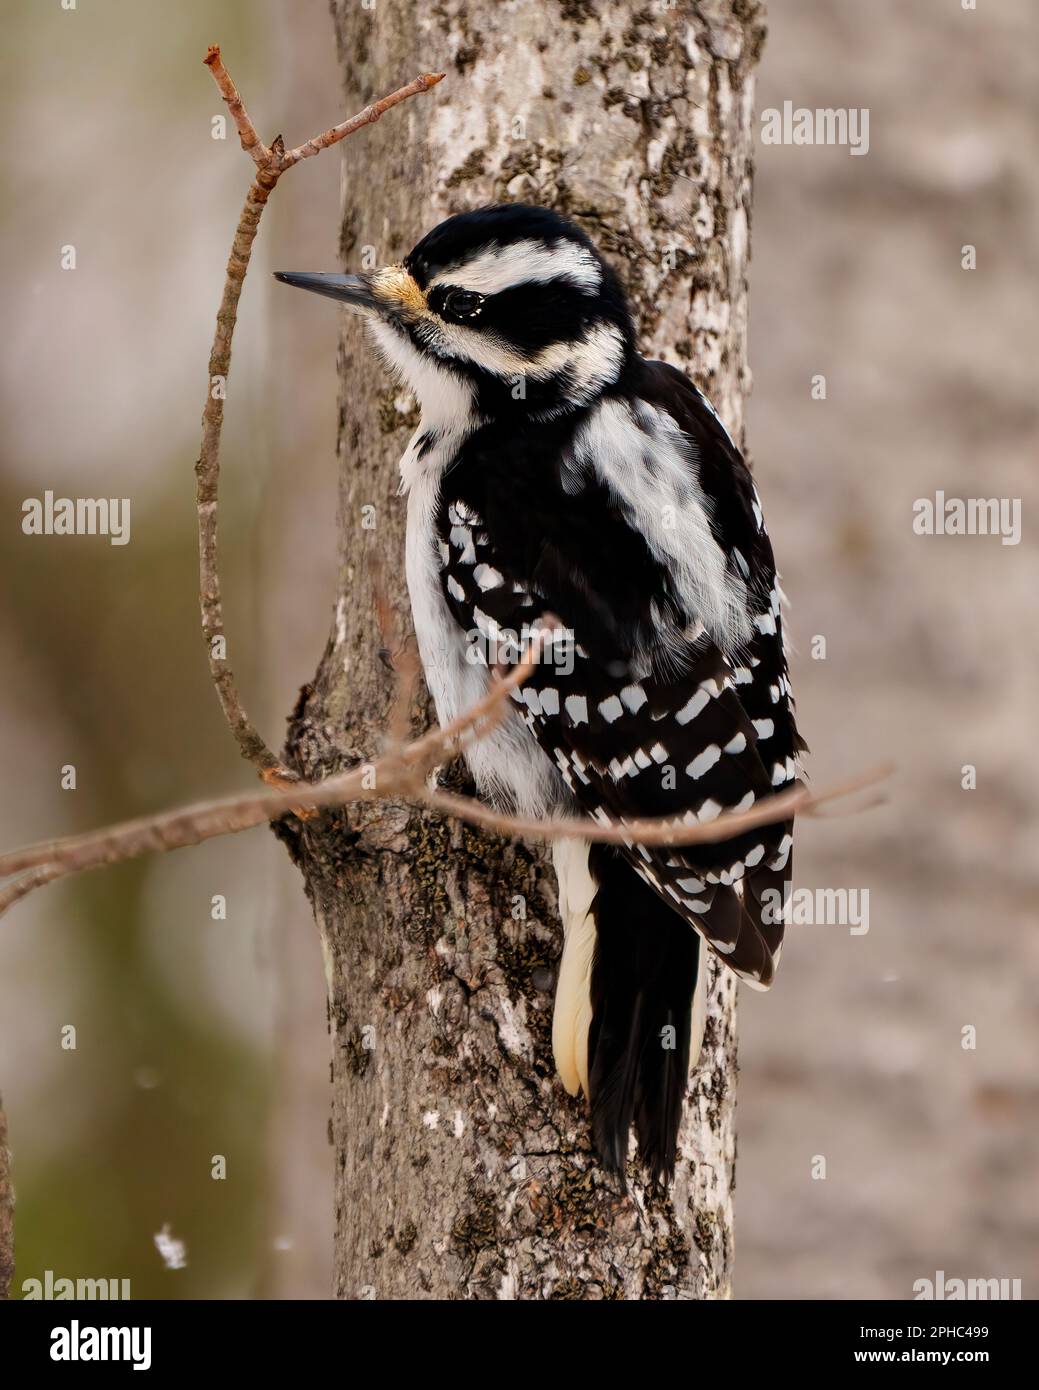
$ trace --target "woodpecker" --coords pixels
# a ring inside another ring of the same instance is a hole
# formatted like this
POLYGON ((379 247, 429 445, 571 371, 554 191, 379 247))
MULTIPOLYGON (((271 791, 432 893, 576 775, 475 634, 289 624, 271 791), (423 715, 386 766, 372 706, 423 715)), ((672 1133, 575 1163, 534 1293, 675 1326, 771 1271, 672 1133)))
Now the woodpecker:
MULTIPOLYGON (((484 695, 503 654, 550 613, 573 637, 568 659, 549 644, 504 721, 466 754, 478 790, 492 802, 530 817, 583 814, 606 824, 644 816, 706 823, 727 810, 743 810, 798 780, 800 751, 784 645, 781 594, 758 493, 740 452, 704 395, 676 367, 640 356, 630 310, 616 274, 580 229, 550 209, 507 203, 452 216, 424 236, 402 262, 369 275, 277 273, 279 280, 335 299, 363 316, 385 361, 419 398, 421 420, 400 462, 401 490, 407 500, 406 575, 421 661, 440 723, 451 721, 484 695)), ((674 1174, 683 1098, 703 1040, 707 972, 702 944, 754 988, 769 988, 780 956, 786 883, 791 875, 792 821, 786 820, 717 843, 655 847, 560 840, 553 845, 564 937, 553 1015, 553 1052, 564 1088, 587 1097, 593 1141, 603 1167, 624 1181, 632 1127, 648 1180, 664 1186, 674 1174)))

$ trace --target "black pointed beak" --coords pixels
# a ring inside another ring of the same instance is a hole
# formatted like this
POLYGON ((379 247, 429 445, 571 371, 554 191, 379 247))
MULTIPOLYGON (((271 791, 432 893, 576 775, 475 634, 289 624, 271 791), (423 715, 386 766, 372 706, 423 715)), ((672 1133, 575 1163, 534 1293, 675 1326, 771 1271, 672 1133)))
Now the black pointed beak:
POLYGON ((291 286, 302 288, 358 308, 377 309, 379 305, 372 291, 370 279, 363 275, 293 272, 273 272, 276 279, 291 286))

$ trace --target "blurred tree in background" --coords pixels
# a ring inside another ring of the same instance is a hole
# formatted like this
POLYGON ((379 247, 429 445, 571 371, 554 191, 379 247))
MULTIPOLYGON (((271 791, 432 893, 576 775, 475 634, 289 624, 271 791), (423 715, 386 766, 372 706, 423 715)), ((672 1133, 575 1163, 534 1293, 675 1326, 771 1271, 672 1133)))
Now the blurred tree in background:
MULTIPOLYGON (((335 116, 339 103, 328 13, 323 5, 179 4, 109 0, 68 11, 23 2, 5 15, 4 125, 33 158, 5 168, 7 214, 2 233, 11 309, 4 349, 4 455, 0 489, 0 662, 3 666, 4 842, 84 829, 250 782, 218 712, 199 635, 194 477, 208 346, 228 248, 250 172, 234 137, 213 139, 213 118, 226 111, 201 60, 210 41, 225 42, 267 134, 298 128, 303 138, 335 116), (44 494, 131 498, 131 542, 23 535, 22 502, 44 494), (301 95, 292 59, 311 70, 308 91, 301 95), (61 790, 61 767, 75 765, 76 790, 61 790), (62 246, 75 246, 76 269, 60 268, 62 246)), ((269 839, 260 834, 88 876, 28 900, 4 922, 0 984, 0 1079, 9 1116, 18 1202, 16 1296, 27 1277, 129 1277, 135 1298, 328 1294, 328 1153, 325 1141, 327 1058, 320 958, 295 874, 269 839), (187 1245, 187 1267, 167 1271, 152 1239, 164 1225, 187 1245), (213 894, 227 898, 226 920, 211 917, 213 894), (211 1178, 213 1155, 226 1157, 226 1180, 211 1178), (75 1050, 62 1049, 61 1028, 76 1027, 75 1050)), ((330 345, 294 339, 294 307, 268 328, 266 271, 285 222, 270 213, 246 294, 229 406, 221 555, 236 668, 256 716, 279 723, 322 645, 334 559, 330 517, 315 499, 333 486, 334 360, 330 345), (263 383, 277 353, 290 358, 283 398, 263 383), (292 457, 292 479, 271 475, 276 457, 292 457), (286 637, 283 604, 298 610, 286 637)), ((315 180, 298 175, 298 203, 288 214, 294 244, 311 236, 316 258, 333 256, 338 185, 331 158, 315 180)))

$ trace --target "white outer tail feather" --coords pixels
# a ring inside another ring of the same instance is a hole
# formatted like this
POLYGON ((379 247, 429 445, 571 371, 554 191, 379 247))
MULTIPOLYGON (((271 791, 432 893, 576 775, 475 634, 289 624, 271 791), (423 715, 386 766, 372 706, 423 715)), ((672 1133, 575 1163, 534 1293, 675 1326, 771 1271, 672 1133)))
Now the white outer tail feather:
POLYGON ((564 945, 555 997, 552 1040, 555 1064, 567 1093, 576 1096, 581 1088, 588 1097, 588 1037, 592 1013, 590 987, 597 928, 590 908, 598 887, 589 868, 589 846, 584 840, 562 839, 553 842, 553 861, 557 877, 559 903, 564 929, 564 945))
POLYGON ((697 978, 692 1007, 690 1033, 689 1076, 693 1074, 698 1064, 706 1025, 708 964, 709 954, 704 938, 700 936, 697 978))
MULTIPOLYGON (((575 839, 559 839, 552 844, 553 863, 557 875, 559 904, 564 930, 564 945, 554 1003, 552 1039, 555 1065, 568 1094, 589 1093, 588 1062, 588 1038, 592 1015, 590 984, 597 932, 591 908, 598 886, 590 871, 588 842, 575 839)), ((697 982, 692 1005, 689 1075, 695 1070, 701 1050, 706 1021, 707 971, 708 952, 701 936, 697 982)))

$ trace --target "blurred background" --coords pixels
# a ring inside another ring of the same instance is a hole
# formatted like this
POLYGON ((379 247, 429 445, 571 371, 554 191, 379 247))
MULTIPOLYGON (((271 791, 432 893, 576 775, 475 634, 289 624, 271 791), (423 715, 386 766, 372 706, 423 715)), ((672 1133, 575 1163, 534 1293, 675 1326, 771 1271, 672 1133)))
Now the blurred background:
MULTIPOLYGON (((795 690, 819 785, 885 757, 898 763, 888 805, 853 820, 805 821, 799 835, 797 886, 869 890, 869 932, 795 925, 773 993, 742 995, 736 1296, 908 1298, 921 1277, 1021 1278, 1026 1298, 1036 1293, 1039 993, 1035 602, 1038 590, 1034 311, 1039 210, 1034 111, 1039 19, 1029 0, 981 4, 784 0, 771 8, 757 107, 869 107, 870 150, 759 145, 752 235, 749 445, 792 608, 795 690), (914 535, 913 502, 942 489, 950 496, 1022 498, 1022 542, 914 535), (964 244, 977 246, 977 270, 960 268, 964 244), (977 767, 977 790, 962 789, 964 765, 977 767)), ((0 743, 5 773, 0 842, 9 846, 253 784, 219 717, 198 630, 193 468, 215 307, 250 168, 235 139, 210 136, 223 107, 200 58, 218 40, 262 134, 296 143, 343 116, 331 19, 322 0, 91 0, 74 8, 9 0, 0 102, 10 158, 4 163, 3 467, 0 476, 0 743), (54 495, 132 497, 132 543, 22 535, 22 502, 54 495)), ((0 1079, 16 1158, 18 1286, 32 1276, 130 1278, 135 1297, 326 1297, 330 1288, 332 1188, 324 982, 316 931, 296 873, 269 833, 256 831, 40 890, 0 922, 0 1079), (186 1244, 186 1267, 168 1270, 153 1241, 163 1227, 186 1244), (213 895, 226 898, 226 920, 211 918, 213 895)), ((277 295, 271 267, 336 268, 340 182, 335 153, 303 165, 271 201, 243 296, 223 445, 221 544, 229 652, 246 706, 271 744, 325 644, 335 566, 335 319, 319 339, 300 295, 277 295)))

